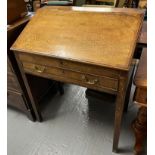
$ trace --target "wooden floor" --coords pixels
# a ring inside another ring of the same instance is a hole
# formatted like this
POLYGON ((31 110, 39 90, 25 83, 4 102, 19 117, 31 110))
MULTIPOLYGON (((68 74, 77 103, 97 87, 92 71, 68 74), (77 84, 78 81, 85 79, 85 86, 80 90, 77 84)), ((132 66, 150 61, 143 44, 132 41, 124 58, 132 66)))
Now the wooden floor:
MULTIPOLYGON (((42 106, 43 112, 44 122, 41 123, 37 122, 32 122, 28 120, 26 116, 19 112, 12 109, 8 108, 8 155, 113 155, 112 150, 113 129, 114 117, 114 110, 115 104, 111 103, 107 100, 101 102, 90 97, 89 102, 85 96, 85 92, 86 88, 81 87, 73 85, 64 85, 65 93, 62 97, 58 93, 53 97, 48 97, 46 100, 42 101, 42 106)), ((133 155, 134 138, 133 133, 130 127, 131 121, 135 118, 137 111, 137 107, 132 103, 130 103, 128 113, 124 115, 119 145, 120 149, 119 155, 133 155)), ((146 151, 142 154, 145 155, 146 151)), ((132 91, 134 91, 134 87, 132 91)))

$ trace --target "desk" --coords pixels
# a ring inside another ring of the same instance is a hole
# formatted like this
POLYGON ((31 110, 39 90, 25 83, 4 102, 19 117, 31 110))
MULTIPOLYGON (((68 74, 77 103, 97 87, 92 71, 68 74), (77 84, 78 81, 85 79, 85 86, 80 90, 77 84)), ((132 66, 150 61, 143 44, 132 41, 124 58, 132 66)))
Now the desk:
POLYGON ((135 153, 136 155, 140 155, 142 150, 143 142, 146 135, 147 125, 147 90, 147 50, 145 47, 142 53, 142 56, 141 56, 137 71, 135 77, 134 82, 136 86, 136 89, 134 98, 134 102, 140 106, 136 119, 134 120, 132 124, 134 131, 136 139, 135 145, 134 150, 135 148, 135 153))
POLYGON ((131 64, 134 51, 141 27, 144 15, 142 10, 126 9, 93 8, 81 7, 46 7, 37 11, 36 14, 13 45, 11 49, 14 51, 21 72, 31 99, 34 110, 39 121, 42 119, 40 110, 38 104, 34 100, 25 75, 27 73, 55 80, 82 86, 92 89, 106 92, 117 95, 116 102, 113 147, 113 151, 117 150, 124 104, 124 100, 126 93, 126 88, 130 70, 131 68, 131 64))

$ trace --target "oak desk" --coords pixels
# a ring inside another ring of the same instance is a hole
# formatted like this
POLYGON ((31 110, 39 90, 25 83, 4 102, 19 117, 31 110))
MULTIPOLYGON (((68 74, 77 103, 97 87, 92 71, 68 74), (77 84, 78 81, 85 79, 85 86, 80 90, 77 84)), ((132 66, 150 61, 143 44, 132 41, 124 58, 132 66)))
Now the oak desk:
POLYGON ((136 139, 135 146, 134 150, 136 155, 140 155, 143 147, 143 142, 147 132, 146 133, 147 127, 147 48, 144 48, 142 53, 138 67, 134 80, 134 84, 136 85, 136 89, 134 98, 134 102, 140 106, 136 119, 134 120, 132 125, 134 130, 136 139))
POLYGON ((32 19, 11 48, 15 53, 22 75, 26 85, 38 120, 42 119, 40 110, 38 105, 34 100, 29 87, 25 74, 27 73, 64 82, 76 84, 82 86, 96 90, 102 91, 117 95, 115 115, 114 135, 113 144, 113 151, 117 151, 118 142, 120 133, 120 129, 127 83, 133 55, 143 20, 144 15, 142 10, 128 9, 113 9, 78 7, 46 7, 37 11, 36 15, 32 19))

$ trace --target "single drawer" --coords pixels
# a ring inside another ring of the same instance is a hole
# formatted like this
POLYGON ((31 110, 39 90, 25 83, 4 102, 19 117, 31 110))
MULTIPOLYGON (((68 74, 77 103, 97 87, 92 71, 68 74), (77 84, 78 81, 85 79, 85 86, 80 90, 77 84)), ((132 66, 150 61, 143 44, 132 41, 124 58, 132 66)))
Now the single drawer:
POLYGON ((117 91, 118 87, 118 80, 116 79, 104 76, 98 76, 90 74, 83 73, 81 72, 64 69, 60 68, 54 67, 45 66, 31 63, 23 62, 23 65, 25 72, 37 75, 44 77, 51 78, 55 80, 59 80, 64 82, 69 81, 69 83, 72 83, 77 84, 83 86, 87 86, 90 88, 94 88, 92 87, 98 88, 109 89, 107 90, 117 91))
POLYGON ((7 74, 7 85, 8 89, 17 91, 21 91, 21 89, 17 80, 14 74, 7 74))
POLYGON ((137 103, 147 104, 147 89, 145 88, 136 88, 134 99, 134 101, 139 102, 137 103))
POLYGON ((25 101, 21 93, 19 93, 8 90, 7 93, 7 104, 14 107, 19 109, 23 111, 26 111, 27 109, 25 101))
POLYGON ((101 76, 105 76, 113 78, 118 79, 119 73, 119 71, 117 70, 108 69, 100 66, 90 65, 85 63, 77 62, 72 61, 68 60, 59 59, 55 58, 51 58, 43 56, 35 55, 31 54, 19 53, 19 58, 21 61, 22 62, 27 62, 36 64, 41 65, 45 65, 45 66, 61 68, 69 70, 82 72, 84 73, 97 75, 101 76))

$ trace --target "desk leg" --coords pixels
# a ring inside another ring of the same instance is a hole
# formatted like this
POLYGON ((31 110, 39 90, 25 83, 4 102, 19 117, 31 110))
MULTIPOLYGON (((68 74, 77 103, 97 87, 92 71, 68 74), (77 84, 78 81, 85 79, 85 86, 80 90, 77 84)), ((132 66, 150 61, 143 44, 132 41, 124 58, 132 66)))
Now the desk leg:
POLYGON ((136 142, 135 140, 134 153, 136 155, 140 155, 142 151, 144 140, 145 136, 146 138, 147 128, 147 108, 145 107, 141 107, 138 112, 136 119, 133 121, 132 126, 135 134, 136 142))
POLYGON ((22 66, 22 64, 19 59, 18 54, 19 53, 15 53, 15 55, 18 65, 19 69, 23 79, 23 81, 27 91, 28 97, 29 98, 32 105, 32 107, 33 109, 37 120, 41 122, 42 121, 42 117, 40 109, 38 104, 34 99, 32 95, 32 94, 29 84, 27 80, 27 78, 25 74, 24 70, 22 66))
POLYGON ((120 77, 119 81, 119 85, 118 90, 116 101, 115 114, 114 131, 113 144, 113 152, 117 152, 119 139, 120 133, 121 124, 122 118, 124 107, 124 103, 126 91, 127 80, 125 79, 128 79, 124 77, 120 77))

